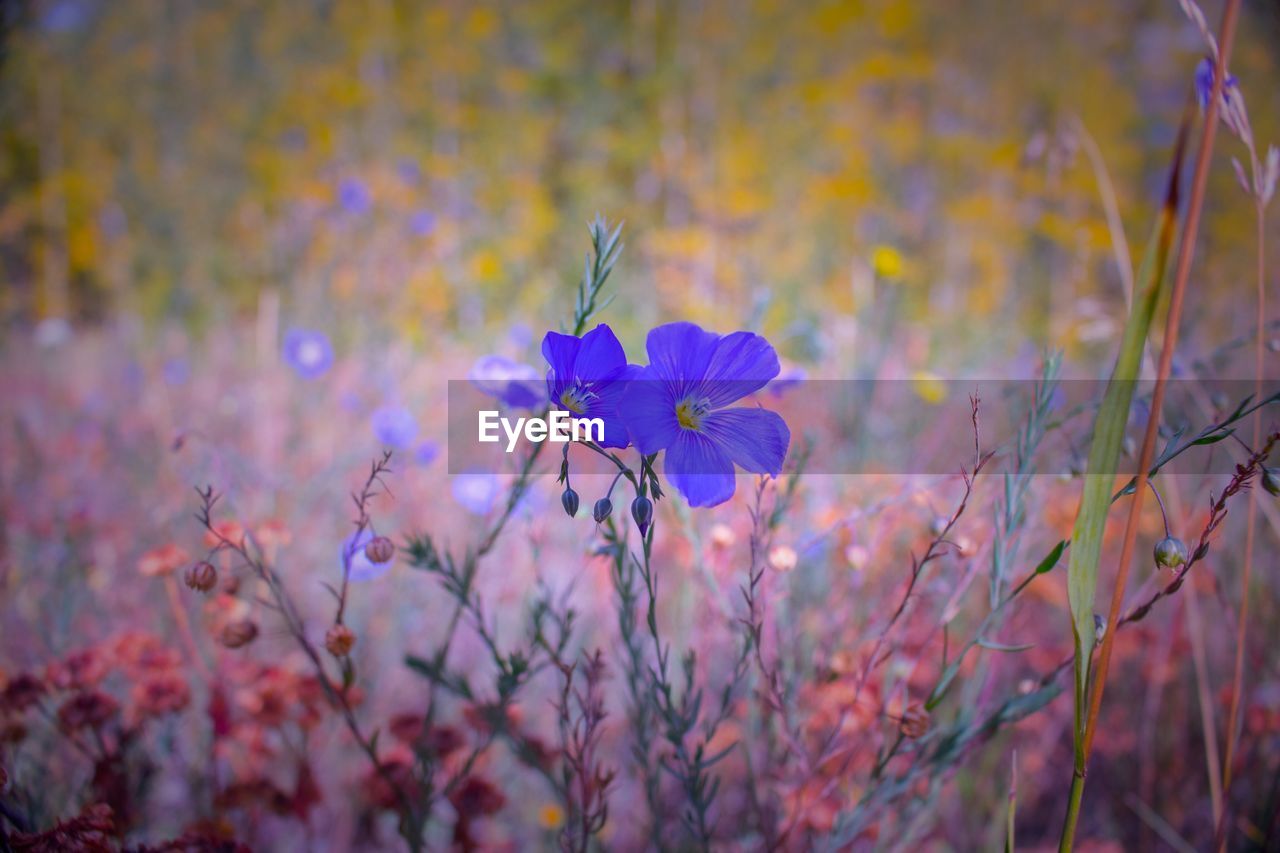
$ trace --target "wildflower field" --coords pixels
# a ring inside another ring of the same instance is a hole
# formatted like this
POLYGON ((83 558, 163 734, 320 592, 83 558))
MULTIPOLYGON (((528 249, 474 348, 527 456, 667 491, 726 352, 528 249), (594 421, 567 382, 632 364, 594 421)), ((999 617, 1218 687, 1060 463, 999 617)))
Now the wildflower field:
POLYGON ((0 851, 479 850, 1280 850, 1280 324, 1273 198, 1280 167, 1280 7, 1267 0, 677 2, 310 0, 10 0, 0 13, 0 851))

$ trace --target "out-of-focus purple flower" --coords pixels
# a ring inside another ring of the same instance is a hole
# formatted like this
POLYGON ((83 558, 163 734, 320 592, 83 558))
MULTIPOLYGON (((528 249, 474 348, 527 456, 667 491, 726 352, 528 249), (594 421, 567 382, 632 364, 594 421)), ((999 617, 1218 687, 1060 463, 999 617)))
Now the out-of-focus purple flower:
POLYGON ((466 510, 476 515, 486 515, 493 509, 501 491, 501 486, 497 475, 480 472, 465 472, 452 477, 451 489, 454 499, 466 510))
POLYGON ((286 362, 303 379, 313 379, 325 373, 333 365, 334 355, 332 347, 327 337, 321 332, 309 329, 295 328, 288 331, 284 337, 283 356, 286 362))
POLYGON ((372 416, 373 431, 379 442, 390 447, 404 449, 412 446, 418 432, 418 425, 410 410, 401 406, 388 405, 378 408, 372 416))
POLYGON ((780 397, 785 393, 801 385, 807 378, 807 373, 803 368, 796 366, 783 371, 773 380, 768 385, 767 389, 774 397, 780 397))
POLYGON ((162 372, 165 382, 170 385, 181 385, 186 383, 190 376, 190 366, 188 361, 183 358, 174 358, 165 362, 162 372))
POLYGON ((303 151, 307 146, 307 135, 305 130, 299 127, 294 127, 284 131, 278 138, 279 145, 283 148, 290 151, 303 151))
POLYGON ((60 0, 49 7, 41 19, 41 26, 49 33, 69 33, 82 30, 89 21, 92 11, 91 5, 85 0, 60 0))
POLYGON ((779 414, 760 408, 728 406, 763 387, 780 372, 775 349, 763 337, 744 331, 721 336, 686 322, 663 325, 650 331, 646 343, 650 363, 627 387, 618 408, 637 450, 646 455, 665 450, 664 472, 692 506, 713 506, 731 499, 736 487, 734 464, 754 473, 779 475, 789 444, 789 429, 779 414))
POLYGON ((550 332, 543 339, 542 352, 549 366, 546 378, 546 392, 552 405, 571 412, 575 419, 601 419, 604 425, 603 447, 624 448, 630 443, 626 427, 618 413, 618 402, 626 388, 628 380, 639 372, 639 367, 628 364, 622 345, 608 326, 601 324, 581 337, 550 332))
POLYGON ((343 210, 350 214, 359 216, 368 212, 372 206, 372 196, 366 184, 358 179, 349 177, 341 180, 338 190, 338 197, 339 203, 343 210))
POLYGON ((39 321, 34 330, 34 338, 37 345, 42 348, 53 349, 69 342, 73 336, 73 330, 71 324, 65 319, 61 317, 49 317, 39 321))
POLYGON ((521 349, 526 347, 533 341, 533 331, 531 327, 523 323, 518 322, 512 324, 508 330, 507 339, 512 346, 521 349))
POLYGON ((439 454, 439 445, 432 441, 427 440, 418 444, 414 452, 414 459, 417 464, 426 467, 436 460, 439 454))
POLYGON ((409 226, 410 230, 415 236, 422 237, 428 236, 434 232, 436 225, 436 217, 433 211, 426 209, 420 209, 409 216, 409 226))
POLYGON ((421 177, 421 169, 415 161, 407 158, 402 158, 397 161, 396 170, 398 176, 405 182, 411 184, 417 183, 421 177))
POLYGON ((376 536, 372 530, 366 529, 358 534, 354 532, 344 540, 339 556, 341 566, 349 566, 349 579, 353 582, 360 582, 374 579, 386 573, 395 563, 394 557, 384 563, 373 563, 365 554, 365 546, 376 536))
MULTIPOLYGON (((1206 56, 1200 61, 1195 70, 1194 81, 1196 96, 1200 106, 1203 109, 1207 108, 1212 92, 1214 81, 1216 64, 1211 57, 1206 56)), ((1223 91, 1224 106, 1229 105, 1230 95, 1230 90, 1238 88, 1238 81, 1235 75, 1228 73, 1223 91)))
POLYGON ((474 386, 483 393, 496 399, 513 408, 533 408, 542 401, 542 389, 539 375, 533 367, 499 355, 487 355, 478 360, 471 369, 469 379, 474 386))

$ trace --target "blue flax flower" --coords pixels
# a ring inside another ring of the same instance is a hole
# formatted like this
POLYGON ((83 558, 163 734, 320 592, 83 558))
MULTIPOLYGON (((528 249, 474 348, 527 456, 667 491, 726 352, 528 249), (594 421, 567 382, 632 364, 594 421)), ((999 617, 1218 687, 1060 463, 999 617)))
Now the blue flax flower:
MULTIPOLYGON (((1194 83, 1197 99, 1202 110, 1207 108, 1211 96, 1214 83, 1216 64, 1212 57, 1205 56, 1197 65, 1194 76, 1194 83)), ((1238 78, 1228 72, 1223 90, 1223 107, 1229 106, 1231 89, 1238 88, 1238 78)))
POLYGON ((501 490, 501 484, 497 475, 478 471, 467 471, 452 477, 451 490, 455 501, 472 514, 483 516, 492 511, 498 500, 501 490))
POLYGON ((532 409, 540 403, 542 399, 539 377, 536 369, 529 365, 520 363, 500 355, 488 355, 479 359, 470 370, 469 379, 478 390, 512 408, 532 409))
POLYGON ((418 433, 418 425, 410 410, 400 406, 383 406, 374 412, 372 418, 372 427, 375 435, 379 442, 393 448, 404 449, 413 445, 418 433))
POLYGON ((316 378, 326 372, 333 364, 334 356, 332 347, 327 337, 321 332, 307 329, 295 328, 288 331, 284 337, 283 354, 285 360, 299 376, 306 379, 316 378))
POLYGON ((789 444, 789 429, 779 414, 757 407, 729 407, 733 403, 762 388, 780 372, 776 351, 763 337, 743 331, 721 336, 684 321, 660 326, 649 332, 646 345, 650 363, 629 386, 618 407, 637 450, 646 455, 665 450, 664 473, 693 507, 715 506, 731 498, 736 488, 734 464, 752 473, 779 475, 789 444))
POLYGON ((630 444, 626 426, 619 417, 617 407, 629 379, 641 369, 628 363, 622 346, 608 325, 601 324, 581 337, 548 331, 543 340, 542 352, 549 366, 546 378, 547 395, 552 405, 570 412, 575 419, 601 419, 604 425, 602 447, 623 448, 630 444))

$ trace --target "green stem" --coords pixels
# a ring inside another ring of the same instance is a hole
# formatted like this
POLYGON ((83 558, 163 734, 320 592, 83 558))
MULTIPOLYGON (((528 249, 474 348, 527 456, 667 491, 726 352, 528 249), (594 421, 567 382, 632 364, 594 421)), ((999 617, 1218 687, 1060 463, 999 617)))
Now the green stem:
POLYGON ((1060 853, 1070 853, 1073 849, 1076 829, 1081 806, 1084 787, 1084 770, 1077 765, 1073 773, 1069 797, 1067 816, 1059 847, 1060 853))

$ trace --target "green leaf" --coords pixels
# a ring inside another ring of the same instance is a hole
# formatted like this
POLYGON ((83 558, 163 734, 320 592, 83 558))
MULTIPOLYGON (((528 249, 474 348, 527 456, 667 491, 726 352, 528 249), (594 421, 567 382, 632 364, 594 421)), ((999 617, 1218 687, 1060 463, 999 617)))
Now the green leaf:
POLYGON ((1236 431, 1233 429, 1229 429, 1222 432, 1199 438, 1191 442, 1192 446, 1203 446, 1215 444, 1231 436, 1236 431))
POLYGON ((976 643, 983 648, 994 651, 1003 652, 1018 652, 1027 650, 1034 647, 1035 643, 1017 644, 1003 644, 987 640, 984 638, 977 638, 976 643))
POLYGON ((1061 540, 1041 561, 1035 568, 1034 573, 1038 575, 1047 573, 1055 567, 1060 559, 1068 544, 1068 540, 1061 540))
POLYGON ((1071 537, 1072 546, 1068 566, 1068 592, 1075 646, 1075 693, 1077 758, 1082 755, 1081 729, 1086 715, 1089 668, 1094 644, 1094 605, 1103 535, 1132 399, 1153 315, 1163 289, 1164 275, 1176 223, 1178 178, 1186 129, 1184 125, 1174 157, 1168 190, 1135 282, 1139 284, 1123 331, 1119 351, 1095 421, 1081 501, 1071 537))

